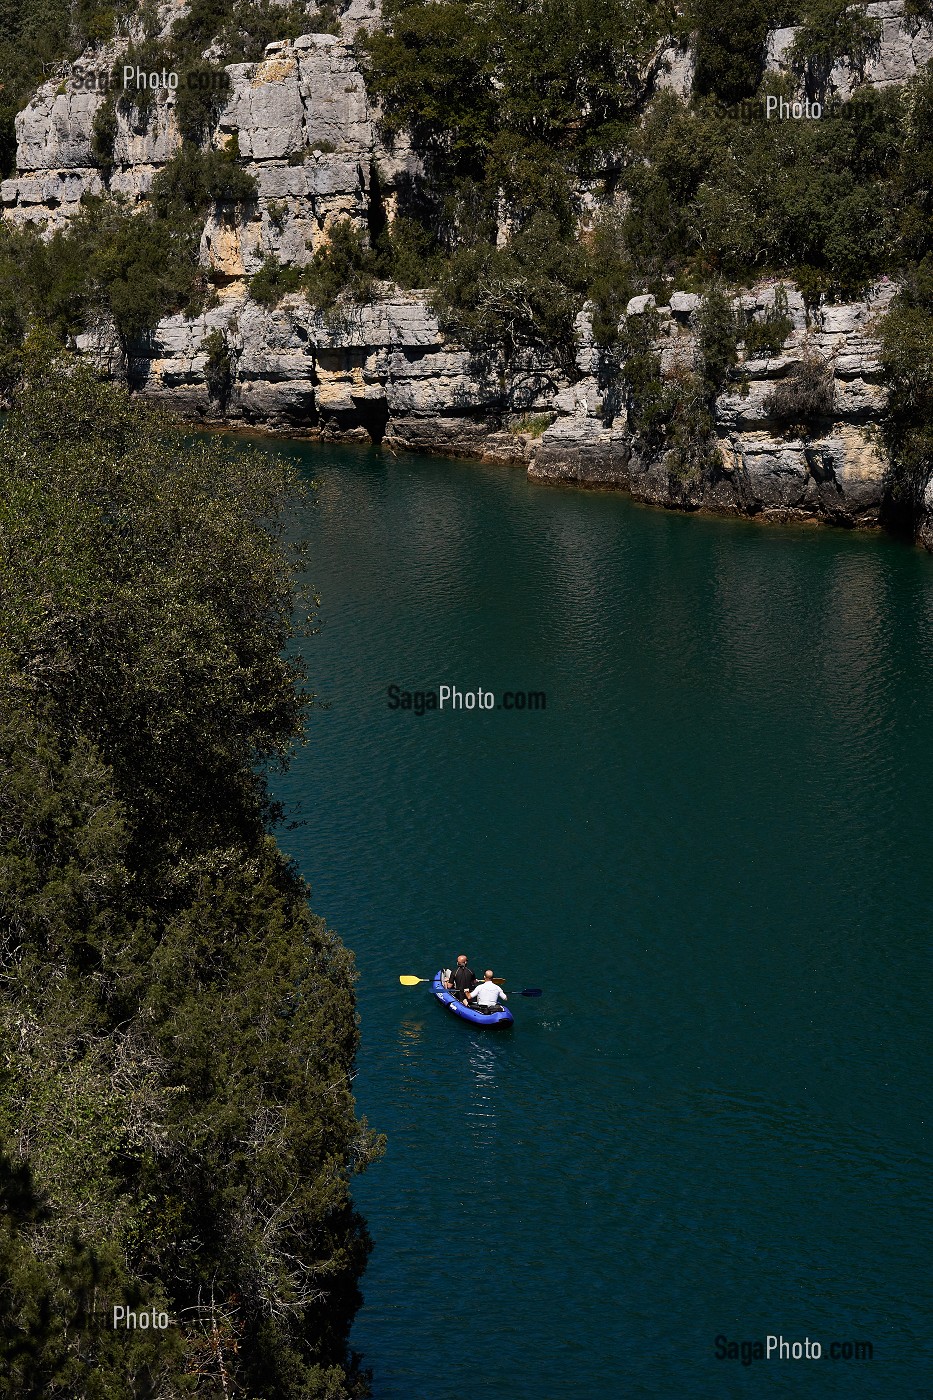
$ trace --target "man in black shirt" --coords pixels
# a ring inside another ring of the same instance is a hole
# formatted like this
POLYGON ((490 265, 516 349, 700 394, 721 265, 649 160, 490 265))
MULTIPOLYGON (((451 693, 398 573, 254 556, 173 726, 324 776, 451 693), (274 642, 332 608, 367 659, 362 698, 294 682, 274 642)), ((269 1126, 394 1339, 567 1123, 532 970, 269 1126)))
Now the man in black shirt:
POLYGON ((469 1005, 469 994, 477 985, 477 979, 469 967, 466 955, 460 954, 457 959, 457 965, 445 984, 447 989, 455 993, 464 1004, 469 1005))

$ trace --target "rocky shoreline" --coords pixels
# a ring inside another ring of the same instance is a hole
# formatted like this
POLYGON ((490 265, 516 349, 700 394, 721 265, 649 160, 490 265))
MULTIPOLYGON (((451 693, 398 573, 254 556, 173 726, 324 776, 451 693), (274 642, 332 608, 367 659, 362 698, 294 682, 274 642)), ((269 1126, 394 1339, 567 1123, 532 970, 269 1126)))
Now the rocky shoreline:
MULTIPOLYGON (((248 281, 271 255, 285 266, 302 266, 324 245, 335 222, 349 219, 361 227, 393 216, 401 183, 419 173, 419 159, 403 139, 387 147, 354 55, 352 5, 343 35, 313 34, 268 46, 263 61, 228 65, 231 91, 212 138, 218 149, 234 143, 244 170, 255 179, 259 194, 247 207, 211 213, 202 231, 200 257, 215 286, 214 304, 199 317, 165 316, 128 363, 110 327, 101 324, 78 340, 80 348, 185 419, 326 440, 375 441, 397 449, 475 457, 522 466, 533 480, 626 490, 640 500, 675 508, 870 527, 880 524, 884 512, 886 465, 878 428, 885 400, 878 359, 877 324, 897 289, 885 279, 860 302, 807 309, 794 285, 769 280, 734 294, 747 321, 769 316, 780 294, 791 326, 780 352, 766 359, 740 359, 712 412, 719 464, 693 481, 676 472, 664 450, 644 443, 592 337, 587 311, 578 318, 578 352, 572 368, 532 355, 509 366, 507 395, 502 363, 483 363, 442 331, 427 294, 379 284, 372 302, 319 313, 299 294, 288 294, 272 309, 250 299, 248 281), (830 376, 829 407, 809 437, 787 431, 769 407, 778 388, 814 357, 830 376), (209 339, 223 348, 228 387, 209 385, 209 339)), ((99 54, 44 84, 17 118, 17 175, 0 185, 4 220, 54 230, 77 213, 82 197, 104 191, 144 205, 154 177, 181 147, 172 92, 161 91, 144 118, 118 109, 113 168, 103 172, 92 157, 94 119, 103 97, 87 88, 85 68, 102 62, 99 54)), ((697 364, 696 296, 677 292, 666 307, 636 296, 626 311, 629 319, 652 315, 653 348, 668 378, 697 364)), ((904 18, 902 4, 869 5, 883 22, 885 35, 872 80, 882 87, 915 73, 930 47, 930 25, 904 18)), ((671 51, 658 66, 657 84, 687 92, 691 79, 690 56, 671 51)), ((769 52, 778 66, 790 32, 779 31, 769 52)))
MULTIPOLYGON (((498 373, 444 336, 424 294, 385 289, 372 304, 350 308, 334 321, 313 310, 299 293, 286 296, 275 309, 262 308, 241 294, 227 294, 219 306, 190 321, 181 316, 163 319, 151 338, 148 356, 129 365, 130 377, 139 390, 191 421, 264 429, 280 435, 335 441, 380 441, 390 448, 470 457, 522 466, 532 480, 626 490, 639 500, 670 507, 789 520, 812 518, 847 526, 878 526, 883 506, 886 465, 877 427, 885 403, 873 327, 896 293, 893 283, 881 283, 866 300, 807 314, 801 296, 788 284, 769 281, 737 298, 746 315, 766 315, 782 289, 793 326, 779 355, 740 362, 714 409, 721 467, 699 482, 685 482, 632 431, 628 409, 605 387, 601 353, 593 343, 587 313, 579 317, 576 378, 562 373, 555 364, 528 359, 508 410, 501 403, 498 373), (812 437, 787 434, 770 414, 769 399, 778 385, 814 355, 831 371, 832 413, 812 437), (207 387, 205 340, 216 332, 223 336, 233 369, 230 399, 221 407, 207 387)), ((651 314, 658 324, 654 344, 664 374, 695 362, 697 297, 678 293, 665 308, 642 296, 629 304, 629 318, 651 314)), ((97 335, 82 338, 82 348, 101 357, 113 351, 97 335)))

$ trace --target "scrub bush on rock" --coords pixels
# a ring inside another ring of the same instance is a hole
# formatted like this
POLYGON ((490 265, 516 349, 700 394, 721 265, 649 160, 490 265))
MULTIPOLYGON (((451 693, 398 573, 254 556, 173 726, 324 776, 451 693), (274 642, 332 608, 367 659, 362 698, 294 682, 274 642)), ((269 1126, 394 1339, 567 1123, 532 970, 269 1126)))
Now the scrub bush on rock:
POLYGON ((832 416, 834 400, 834 379, 832 366, 814 350, 808 350, 799 362, 776 386, 764 401, 764 411, 779 422, 786 431, 812 432, 814 427, 832 416))

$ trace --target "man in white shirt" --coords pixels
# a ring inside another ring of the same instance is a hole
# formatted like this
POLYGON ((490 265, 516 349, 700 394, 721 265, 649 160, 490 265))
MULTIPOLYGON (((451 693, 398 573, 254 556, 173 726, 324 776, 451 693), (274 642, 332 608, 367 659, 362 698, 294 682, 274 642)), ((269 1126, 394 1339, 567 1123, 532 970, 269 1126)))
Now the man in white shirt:
POLYGON ((474 1001, 485 1014, 489 1014, 495 1010, 499 1000, 506 1002, 508 997, 493 980, 493 970, 486 970, 483 981, 474 989, 468 993, 469 998, 474 1001))

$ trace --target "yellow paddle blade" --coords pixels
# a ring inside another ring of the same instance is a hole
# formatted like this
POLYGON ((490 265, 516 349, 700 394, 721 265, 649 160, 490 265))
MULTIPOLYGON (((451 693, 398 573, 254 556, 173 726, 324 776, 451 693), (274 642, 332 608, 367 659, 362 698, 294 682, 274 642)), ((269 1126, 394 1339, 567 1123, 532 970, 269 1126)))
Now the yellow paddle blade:
POLYGON ((399 978, 400 984, 408 986, 412 986, 428 980, 423 978, 412 976, 401 975, 399 978))

